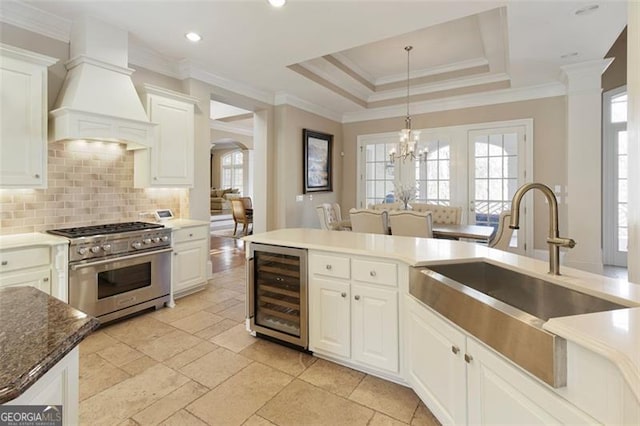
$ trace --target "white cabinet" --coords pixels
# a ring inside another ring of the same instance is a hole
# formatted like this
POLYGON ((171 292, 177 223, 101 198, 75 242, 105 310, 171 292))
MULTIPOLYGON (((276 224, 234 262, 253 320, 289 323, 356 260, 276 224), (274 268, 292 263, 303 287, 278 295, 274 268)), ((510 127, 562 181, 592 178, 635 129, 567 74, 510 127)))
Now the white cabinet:
POLYGON ((397 265, 393 263, 319 253, 310 253, 309 347, 311 351, 377 370, 397 374, 399 369, 399 364, 397 265))
POLYGON ((30 387, 23 394, 5 404, 10 405, 63 405, 63 425, 77 425, 79 420, 79 348, 75 347, 30 387))
POLYGON ((52 294, 51 283, 51 271, 48 267, 25 271, 21 271, 10 273, 4 273, 0 274, 0 288, 16 286, 32 286, 48 294, 52 294))
POLYGON ((408 381, 424 402, 443 424, 481 424, 485 425, 510 424, 598 424, 595 420, 577 408, 536 379, 518 369, 491 350, 459 330, 426 307, 407 295, 408 318, 407 351, 408 381))
POLYGON ((21 286, 32 286, 66 302, 67 298, 67 261, 68 243, 63 243, 52 245, 31 245, 0 249, 0 287, 21 286))
POLYGON ((0 188, 45 188, 47 183, 47 67, 57 62, 56 59, 0 43, 0 85, 1 89, 0 114, 0 188))
POLYGON ((135 150, 134 181, 134 187, 192 187, 194 182, 194 146, 195 142, 194 123, 194 106, 198 99, 187 95, 150 85, 144 85, 144 104, 150 121, 158 124, 156 137, 153 146, 149 149, 135 150))
POLYGON ((207 267, 209 264, 209 234, 207 225, 199 225, 174 230, 172 234, 173 253, 172 266, 172 293, 174 297, 188 294, 201 289, 205 286, 208 278, 207 267))

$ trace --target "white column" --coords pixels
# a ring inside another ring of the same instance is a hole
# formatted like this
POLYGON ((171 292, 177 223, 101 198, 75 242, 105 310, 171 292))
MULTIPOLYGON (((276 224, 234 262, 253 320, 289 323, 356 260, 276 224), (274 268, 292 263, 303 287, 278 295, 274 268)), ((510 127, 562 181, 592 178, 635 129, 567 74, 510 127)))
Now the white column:
POLYGON ((564 77, 567 88, 567 178, 568 230, 563 234, 575 240, 578 245, 568 251, 565 258, 565 265, 595 273, 603 273, 602 255, 601 220, 602 222, 601 171, 601 75, 613 59, 604 59, 569 65, 562 67, 564 77))
POLYGON ((640 1, 628 1, 627 53, 627 82, 628 104, 628 120, 627 125, 629 149, 628 154, 628 181, 629 195, 628 208, 629 212, 628 281, 640 284, 640 167, 637 167, 640 163, 640 1))
POLYGON ((261 110, 254 113, 254 149, 255 161, 253 165, 254 190, 253 203, 254 212, 253 225, 253 230, 254 234, 264 232, 268 230, 269 198, 274 196, 268 185, 269 169, 268 171, 269 148, 269 139, 268 135, 269 127, 269 112, 266 110, 261 110))

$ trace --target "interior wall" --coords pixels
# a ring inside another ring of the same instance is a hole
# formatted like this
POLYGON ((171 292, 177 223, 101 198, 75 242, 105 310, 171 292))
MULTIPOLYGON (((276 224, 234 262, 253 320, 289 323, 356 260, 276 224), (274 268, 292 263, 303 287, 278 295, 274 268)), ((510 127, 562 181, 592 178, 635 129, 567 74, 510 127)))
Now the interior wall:
POLYGON ((248 149, 253 149, 254 145, 253 136, 246 135, 225 131, 215 129, 211 129, 211 137, 210 141, 213 143, 224 139, 226 141, 232 140, 241 144, 248 149))
POLYGON ((343 150, 342 124, 288 105, 282 105, 275 108, 276 156, 277 164, 276 168, 277 182, 276 199, 273 200, 277 206, 276 221, 276 228, 293 228, 297 227, 316 228, 320 227, 315 208, 318 204, 338 202, 342 197, 343 184, 345 180, 343 176, 343 158, 341 154, 343 150), (333 135, 332 158, 332 174, 333 192, 318 192, 303 194, 303 128, 333 135), (297 197, 303 195, 302 201, 297 201, 297 197))
POLYGON ((234 148, 215 149, 211 151, 212 156, 211 165, 211 176, 212 188, 221 188, 221 157, 226 154, 232 151, 238 150, 238 147, 232 147, 234 148))
MULTIPOLYGON (((567 162, 566 119, 566 96, 555 97, 429 113, 412 116, 413 129, 425 129, 479 123, 532 118, 534 123, 533 136, 533 181, 544 183, 552 188, 559 184, 565 191, 567 182, 566 166, 567 162)), ((396 131, 404 127, 404 117, 343 124, 344 162, 341 207, 344 212, 356 205, 356 185, 357 139, 358 135, 382 133, 396 131)), ((534 197, 534 249, 547 249, 546 239, 548 224, 548 210, 543 196, 536 193, 534 197)), ((567 231, 567 217, 566 200, 562 196, 559 205, 560 229, 567 231)))
POLYGON ((626 26, 614 43, 611 48, 603 58, 615 58, 602 75, 601 79, 603 92, 625 85, 627 81, 627 29, 626 26))

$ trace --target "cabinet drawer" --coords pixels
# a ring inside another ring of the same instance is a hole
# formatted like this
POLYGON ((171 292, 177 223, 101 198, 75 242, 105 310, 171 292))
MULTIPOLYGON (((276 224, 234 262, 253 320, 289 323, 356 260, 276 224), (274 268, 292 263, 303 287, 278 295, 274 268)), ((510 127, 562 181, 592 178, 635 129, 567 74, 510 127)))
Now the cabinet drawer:
POLYGON ((7 250, 0 252, 0 272, 11 271, 39 266, 48 266, 50 263, 50 251, 49 247, 33 247, 29 248, 12 250, 7 250))
POLYGON ((312 254, 310 265, 311 273, 314 274, 344 279, 350 279, 350 259, 348 258, 328 255, 312 254))
POLYGON ((202 239, 206 239, 208 236, 208 227, 190 227, 188 228, 174 230, 172 235, 173 239, 173 243, 177 243, 202 239))
POLYGON ((353 259, 353 279, 359 281, 384 285, 395 286, 397 285, 397 265, 392 263, 378 262, 353 259))

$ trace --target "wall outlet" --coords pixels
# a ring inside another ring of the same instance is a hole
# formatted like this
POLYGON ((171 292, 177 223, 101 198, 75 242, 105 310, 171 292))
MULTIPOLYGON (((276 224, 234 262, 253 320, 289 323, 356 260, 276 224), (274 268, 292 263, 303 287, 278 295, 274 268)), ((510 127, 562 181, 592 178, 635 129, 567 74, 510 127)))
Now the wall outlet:
POLYGON ((304 196, 302 195, 296 195, 296 202, 303 202, 304 200, 304 196))

